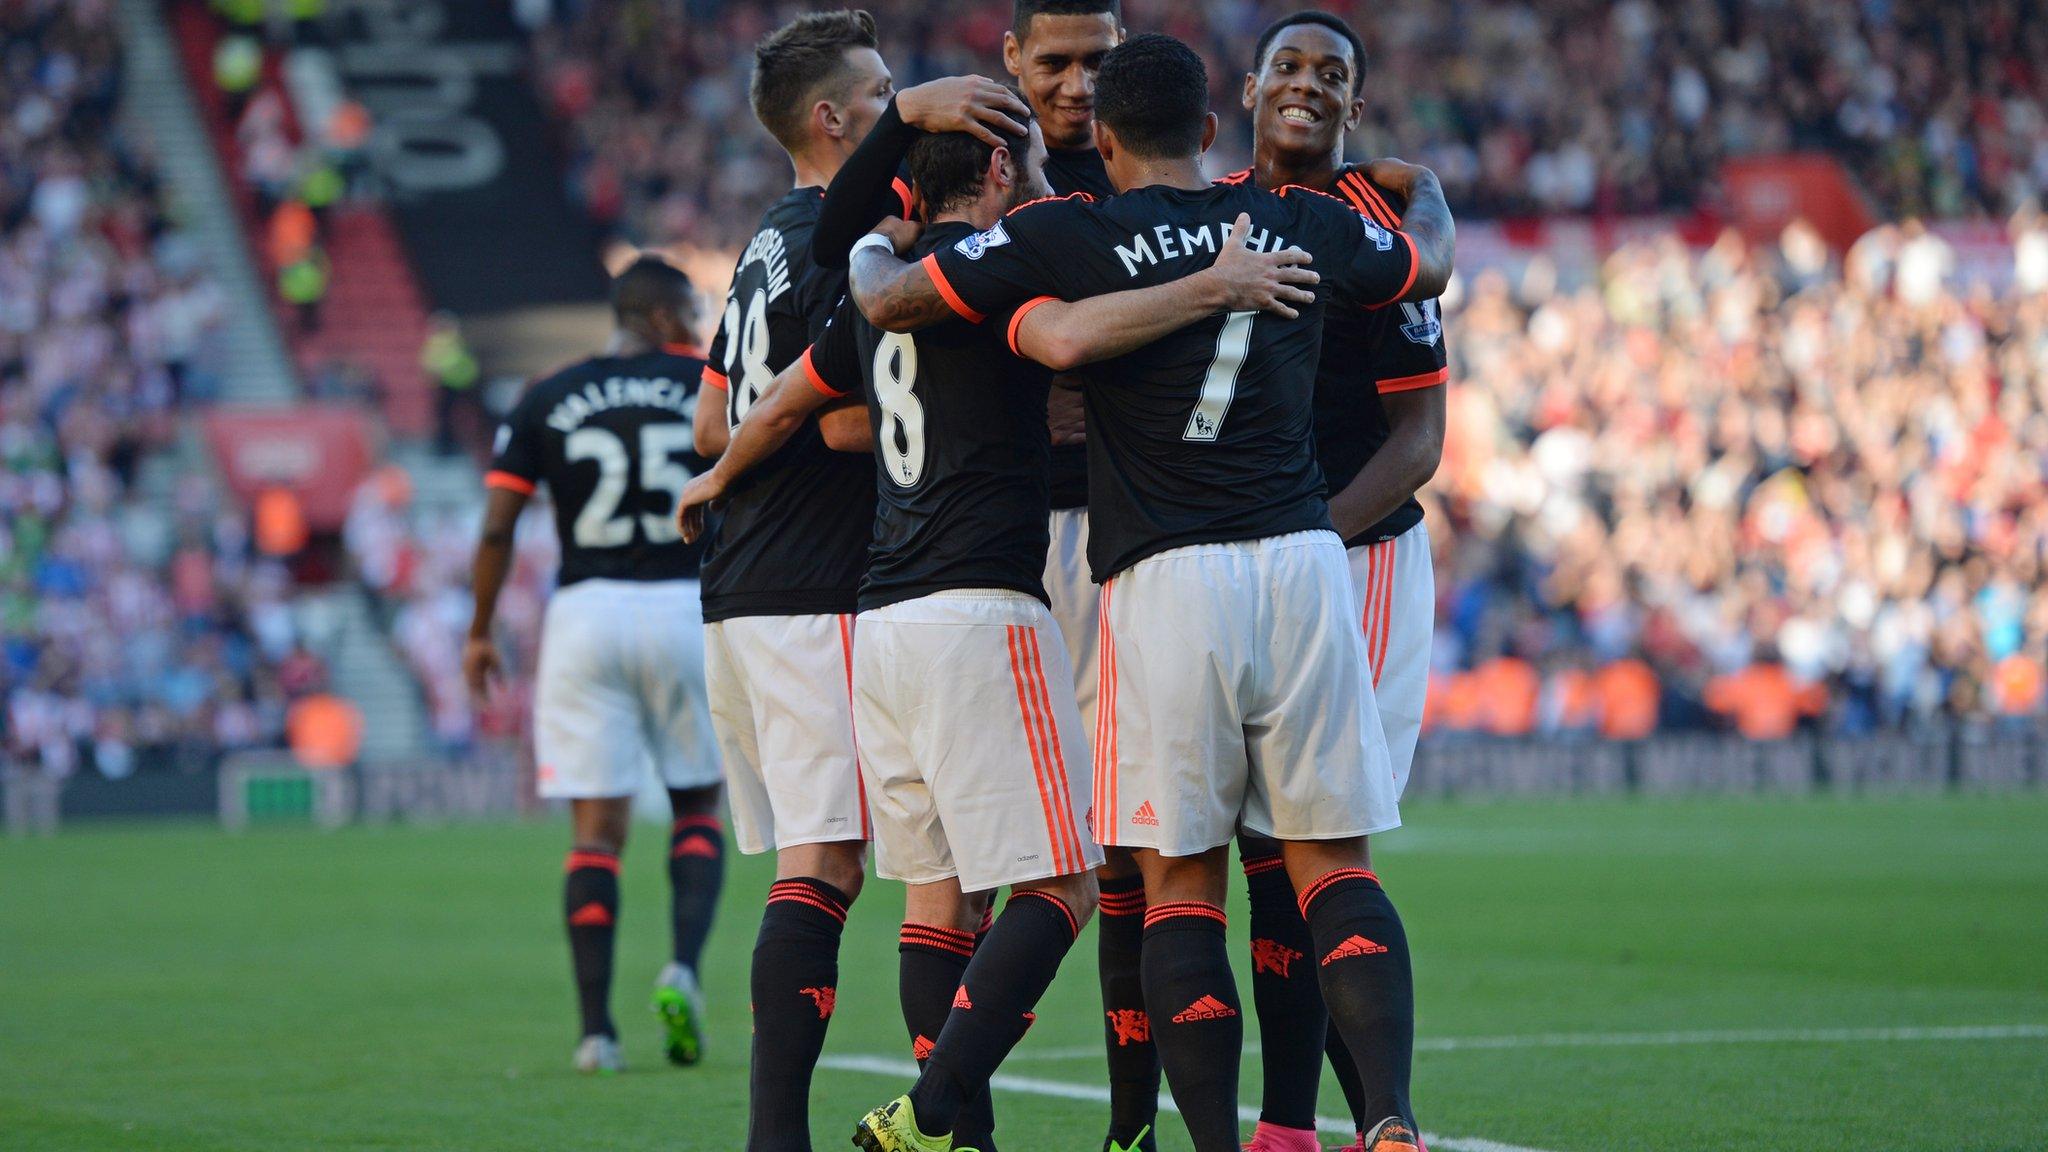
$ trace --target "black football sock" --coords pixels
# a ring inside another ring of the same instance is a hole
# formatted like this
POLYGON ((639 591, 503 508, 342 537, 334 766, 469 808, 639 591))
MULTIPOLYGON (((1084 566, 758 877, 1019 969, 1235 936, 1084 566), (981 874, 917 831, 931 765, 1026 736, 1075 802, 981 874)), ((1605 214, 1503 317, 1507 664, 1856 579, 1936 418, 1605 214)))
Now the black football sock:
POLYGON ((1143 974, 1146 1004, 1165 1075, 1197 1152, 1239 1152, 1237 1101, 1243 1023, 1225 938, 1226 920, 1221 909, 1201 901, 1152 904, 1145 916, 1143 974))
MULTIPOLYGON (((953 1001, 981 934, 906 922, 899 937, 899 992, 903 1015, 911 1038, 913 1056, 921 1066, 932 1051, 950 1013, 953 1001)), ((985 1091, 962 1107, 953 1128, 955 1146, 989 1152, 993 1136, 992 1104, 985 1091)))
POLYGON ((1104 1037, 1108 1060, 1111 1097, 1111 1121, 1107 1139, 1126 1147, 1157 1120, 1161 1070, 1145 1005, 1141 969, 1146 904, 1141 875, 1101 878, 1098 929, 1099 978, 1105 1019, 1104 1037))
MULTIPOLYGON (((1325 1049, 1332 1071, 1339 1083, 1356 1130, 1362 1134, 1367 1124, 1364 1113, 1366 1103, 1356 1063, 1339 1030, 1332 1025, 1326 1029, 1325 1049)), ((1375 1117, 1374 1122, 1385 1117, 1375 1117)))
POLYGON ((748 1152, 811 1152, 808 1116, 810 1083, 836 1003, 839 946, 850 899, 836 887, 814 878, 802 877, 775 882, 771 887, 753 955, 751 977, 754 1029, 750 1077, 748 1152))
POLYGON ((1022 1037, 1036 1005, 1052 981, 1078 930, 1078 921, 1065 902, 1050 893, 1028 890, 1014 893, 966 969, 941 1035, 910 1095, 919 1127, 928 1135, 951 1132, 964 1105, 984 1089, 1006 1055, 1022 1037))
POLYGON ((1309 929, 1300 912, 1276 842, 1261 839, 1240 841, 1249 892, 1252 986, 1261 1039, 1263 1079, 1261 1122, 1297 1130, 1313 1130, 1327 1023, 1314 961, 1308 957, 1314 946, 1309 929))
POLYGON ((671 882, 672 939, 673 960, 696 974, 707 936, 711 928, 723 882, 725 870, 722 825, 716 816, 690 816, 675 820, 671 832, 668 869, 671 882))
POLYGON ((616 1038, 616 1030, 608 1009, 619 901, 619 859, 615 853, 579 849, 569 852, 565 863, 564 908, 584 1036, 599 1035, 616 1038))
MULTIPOLYGON (((995 1120, 991 1090, 985 1085, 982 1090, 964 1104, 954 1126, 954 1143, 956 1148, 974 1149, 978 1152, 998 1152, 994 1136, 995 1120)), ((976 951, 985 942, 993 926, 995 915, 995 894, 991 892, 987 896, 980 923, 973 939, 976 951)))
POLYGON ((1341 1033, 1359 1075, 1362 1091, 1364 1124, 1397 1115, 1414 1125, 1409 1093, 1414 1027, 1412 972, 1405 932, 1394 908, 1373 873, 1356 868, 1335 870, 1304 888, 1299 902, 1314 936, 1320 983, 1333 1028, 1341 1033))

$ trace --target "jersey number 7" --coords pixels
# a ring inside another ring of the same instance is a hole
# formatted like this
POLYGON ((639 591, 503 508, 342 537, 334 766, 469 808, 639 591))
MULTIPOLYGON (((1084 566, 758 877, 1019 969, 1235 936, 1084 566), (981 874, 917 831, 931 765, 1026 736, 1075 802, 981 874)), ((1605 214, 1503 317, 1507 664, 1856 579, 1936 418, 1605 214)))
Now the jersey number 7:
POLYGON ((1219 334, 1215 354, 1206 373, 1201 394, 1183 435, 1185 441, 1212 442, 1217 440, 1235 392, 1237 378, 1247 357, 1254 323, 1258 313, 1254 311, 1240 311, 1229 314, 1219 334))

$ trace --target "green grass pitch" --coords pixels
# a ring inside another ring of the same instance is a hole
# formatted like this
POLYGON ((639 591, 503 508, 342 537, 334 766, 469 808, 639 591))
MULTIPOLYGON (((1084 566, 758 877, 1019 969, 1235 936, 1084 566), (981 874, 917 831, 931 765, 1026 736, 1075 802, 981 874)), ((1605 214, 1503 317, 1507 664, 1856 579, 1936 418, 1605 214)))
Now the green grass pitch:
MULTIPOLYGON (((1421 1016, 1416 1099, 1425 1127, 1469 1152, 1504 1146, 1558 1152, 2039 1150, 2048 1136, 2048 797, 1410 806, 1408 828, 1382 839, 1375 861, 1406 918, 1415 947, 1421 1016), (2005 1029, 1982 1035, 1938 1031, 1963 1025, 2005 1029)), ((706 972, 715 1033, 706 1065, 685 1071, 664 1065, 644 1000, 666 945, 660 829, 642 825, 628 855, 616 1003, 632 1068, 617 1079, 581 1079, 567 1069, 576 1032, 558 902, 563 823, 507 827, 224 833, 193 827, 80 827, 50 841, 0 841, 0 1148, 11 1150, 736 1150, 743 1144, 747 1051, 746 964, 768 868, 736 859, 706 972)), ((876 882, 853 912, 828 1057, 908 1058, 894 994, 898 893, 876 882)), ((1007 1073, 1066 1084, 1102 1084, 1092 938, 1083 940, 1007 1073)), ((1094 1152, 1106 1111, 1093 1102, 1004 1091, 997 1103, 1006 1152, 1094 1152)), ((903 1090, 900 1079, 839 1067, 820 1071, 812 1116, 818 1149, 842 1148, 860 1111, 903 1090)), ((1162 1148, 1185 1152, 1185 1132, 1168 1116, 1162 1148)), ((1244 1098, 1256 1101, 1257 1057, 1247 1055, 1244 1098)), ((1325 1086, 1324 1115, 1342 1110, 1334 1086, 1325 1086)))

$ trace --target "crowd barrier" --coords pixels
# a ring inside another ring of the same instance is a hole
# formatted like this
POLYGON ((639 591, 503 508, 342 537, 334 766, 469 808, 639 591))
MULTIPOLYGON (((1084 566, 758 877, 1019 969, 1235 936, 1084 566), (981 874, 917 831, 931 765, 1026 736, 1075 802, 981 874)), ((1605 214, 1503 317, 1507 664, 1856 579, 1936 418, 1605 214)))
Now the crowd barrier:
POLYGON ((1553 737, 1506 738, 1446 734, 1425 739, 1419 748, 1407 793, 1409 797, 1675 795, 1782 795, 1924 791, 1996 792, 2048 785, 2048 725, 1961 724, 1919 731, 1860 736, 1803 734, 1779 741, 1754 741, 1714 734, 1670 735, 1629 742, 1553 737))
MULTIPOLYGON (((1997 793, 2048 787, 2048 723, 1966 724, 1857 737, 1809 734, 1767 743, 1714 734, 1669 735, 1631 742, 1552 736, 1513 738, 1434 733, 1418 749, 1407 798, 1442 798, 1872 794, 1911 792, 1997 793)), ((278 823, 344 824, 436 823, 511 819, 546 810, 533 791, 531 772, 515 749, 486 749, 458 763, 439 761, 367 764, 340 771, 305 771, 280 752, 242 753, 224 759, 217 774, 145 774, 115 782, 84 773, 62 781, 11 765, 0 771, 0 807, 8 835, 48 833, 64 820, 111 816, 189 816, 213 812, 228 829, 278 823)))

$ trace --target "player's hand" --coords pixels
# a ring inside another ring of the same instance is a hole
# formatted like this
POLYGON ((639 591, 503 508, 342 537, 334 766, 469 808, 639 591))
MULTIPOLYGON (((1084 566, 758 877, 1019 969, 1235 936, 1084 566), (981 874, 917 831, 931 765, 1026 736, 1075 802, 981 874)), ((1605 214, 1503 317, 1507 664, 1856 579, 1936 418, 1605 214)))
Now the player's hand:
POLYGON ((1054 376, 1053 386, 1048 393, 1048 422, 1052 446, 1059 447, 1086 443, 1085 403, 1082 393, 1070 382, 1068 376, 1054 376))
POLYGON ((684 542, 694 544, 705 534, 707 513, 711 505, 725 496, 726 486, 723 478, 715 467, 710 471, 696 477, 687 483, 677 499, 676 521, 684 542))
POLYGON ((1267 312, 1291 320, 1298 316, 1297 306, 1308 306, 1316 300, 1313 289, 1321 277, 1309 267, 1310 253, 1294 247, 1271 253, 1256 252, 1245 245, 1251 226, 1249 214, 1241 213, 1231 228, 1216 262, 1201 275, 1209 276, 1218 294, 1218 310, 1267 312))
POLYGON ((1411 196, 1418 181, 1426 174, 1430 174, 1430 170, 1422 165, 1411 164, 1396 158, 1386 157, 1374 161, 1367 167, 1367 175, 1375 183, 1406 198, 1411 196))
POLYGON ((472 697, 480 702, 486 699, 491 682, 502 675, 501 659, 494 643, 489 637, 472 636, 467 638, 462 657, 463 674, 472 697))
POLYGON ((875 234, 879 234, 890 240, 896 254, 900 257, 906 256, 916 242, 922 231, 922 225, 915 222, 892 216, 881 220, 872 230, 875 234))
POLYGON ((981 75, 944 77, 900 91, 896 97, 898 111, 904 122, 929 133, 966 132, 992 147, 1007 146, 1002 134, 1020 138, 1028 132, 1029 107, 1008 87, 981 75))

